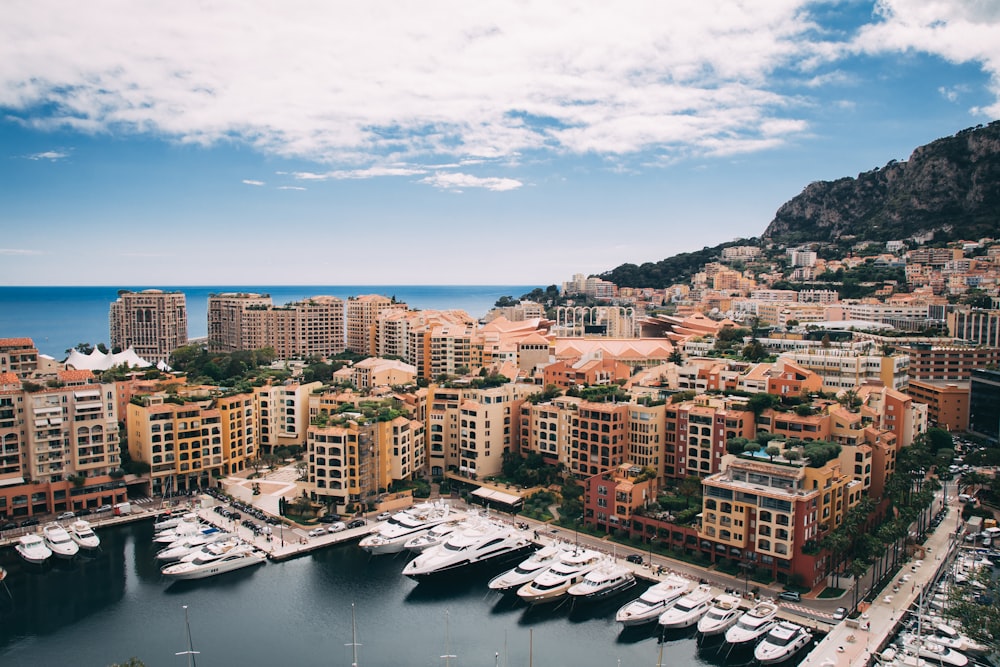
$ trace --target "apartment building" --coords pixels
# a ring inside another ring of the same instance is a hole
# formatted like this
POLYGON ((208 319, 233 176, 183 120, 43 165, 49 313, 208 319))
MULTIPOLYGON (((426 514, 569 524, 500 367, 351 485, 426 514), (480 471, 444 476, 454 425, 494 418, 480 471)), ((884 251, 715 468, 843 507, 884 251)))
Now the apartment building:
POLYGON ((570 440, 570 472, 579 479, 585 479, 597 474, 611 470, 626 462, 628 439, 627 423, 629 410, 629 403, 599 403, 587 401, 581 401, 572 424, 573 428, 570 440))
POLYGON ((289 381, 279 385, 268 384, 264 386, 255 388, 253 393, 258 447, 261 453, 272 453, 281 448, 304 448, 309 421, 309 397, 324 386, 321 382, 303 383, 289 381))
POLYGON ((398 360, 370 357, 339 370, 336 375, 349 381, 359 390, 365 391, 380 387, 386 387, 415 384, 417 376, 417 367, 398 360))
POLYGON ((176 349, 188 343, 187 325, 186 296, 182 293, 151 289, 138 292, 120 290, 117 299, 110 305, 109 322, 111 348, 125 350, 131 347, 138 356, 154 364, 161 362, 168 363, 170 354, 176 349))
POLYGON ((880 383, 898 390, 905 390, 909 377, 909 357, 905 354, 882 355, 877 353, 871 344, 860 348, 856 346, 844 347, 816 347, 785 352, 780 355, 780 359, 792 361, 800 367, 819 375, 823 381, 823 390, 835 392, 846 389, 855 389, 869 382, 880 383))
POLYGON ((970 398, 969 427, 970 431, 986 438, 995 443, 1000 439, 1000 390, 1000 371, 981 369, 975 369, 970 379, 970 398))
POLYGON ((22 386, 20 381, 12 372, 0 373, 0 516, 12 518, 81 509, 124 499, 126 490, 118 474, 121 466, 115 385, 99 383, 90 371, 60 371, 55 377, 60 387, 22 386))
POLYGON ((573 429, 573 420, 581 399, 568 396, 558 396, 547 401, 535 403, 527 400, 521 404, 519 425, 520 433, 519 450, 521 454, 536 453, 541 455, 545 463, 551 465, 561 465, 568 469, 571 461, 571 440, 573 429))
POLYGON ((604 358, 603 353, 599 352, 592 356, 574 360, 562 360, 546 365, 543 370, 543 382, 545 386, 552 385, 566 389, 578 386, 595 386, 611 384, 615 382, 628 380, 631 375, 631 367, 626 364, 611 358, 604 358))
POLYGON ((1000 310, 961 309, 953 311, 947 314, 947 322, 949 335, 957 339, 978 345, 994 347, 1000 347, 1000 310))
POLYGON ((272 307, 270 295, 253 293, 219 293, 209 295, 207 307, 208 343, 210 351, 228 353, 237 351, 256 350, 269 346, 268 337, 268 321, 262 314, 272 307))
POLYGON ((966 431, 969 426, 969 410, 970 384, 969 380, 961 381, 911 379, 907 392, 916 403, 926 404, 928 424, 952 431, 966 431))
POLYGON ((31 338, 21 337, 23 338, 0 338, 0 373, 13 373, 20 379, 28 378, 38 370, 38 352, 31 338))
POLYGON ((909 356, 909 373, 911 385, 913 380, 968 381, 973 369, 1000 365, 1000 347, 978 346, 936 345, 929 343, 914 343, 898 347, 899 351, 909 356))
POLYGON ((182 404, 166 401, 167 396, 160 394, 141 397, 129 404, 127 421, 129 451, 132 459, 149 463, 151 470, 151 491, 154 495, 197 488, 208 488, 215 484, 214 480, 244 470, 258 454, 253 394, 241 394, 182 404))
POLYGON ((655 500, 658 488, 656 476, 650 474, 641 466, 630 463, 625 463, 612 470, 591 476, 584 481, 584 519, 587 524, 600 529, 609 530, 629 527, 638 511, 651 501, 655 500))
POLYGON ((375 337, 376 323, 380 315, 388 311, 397 310, 407 310, 406 304, 397 302, 393 299, 380 295, 370 294, 348 298, 346 309, 347 350, 368 356, 374 356, 378 354, 375 344, 375 337))

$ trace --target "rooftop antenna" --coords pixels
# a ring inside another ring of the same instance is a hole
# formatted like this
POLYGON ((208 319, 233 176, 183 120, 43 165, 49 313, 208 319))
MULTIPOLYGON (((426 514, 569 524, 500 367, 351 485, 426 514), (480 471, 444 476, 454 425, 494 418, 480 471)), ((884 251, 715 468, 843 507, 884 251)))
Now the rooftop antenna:
POLYGON ((351 606, 352 614, 352 642, 347 645, 352 647, 352 660, 351 667, 358 667, 358 663, 357 650, 360 645, 356 639, 356 629, 355 606, 353 602, 351 606))
POLYGON ((199 652, 194 650, 189 621, 188 610, 188 605, 183 605, 187 638, 188 642, 188 648, 186 651, 178 652, 174 655, 188 655, 188 665, 191 667, 196 667, 196 663, 195 656, 201 652, 199 652))

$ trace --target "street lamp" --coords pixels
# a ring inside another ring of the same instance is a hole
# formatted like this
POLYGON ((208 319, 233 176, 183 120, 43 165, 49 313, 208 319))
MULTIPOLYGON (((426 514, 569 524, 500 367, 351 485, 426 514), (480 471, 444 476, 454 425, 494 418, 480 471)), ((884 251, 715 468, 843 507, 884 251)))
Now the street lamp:
POLYGON ((748 597, 748 586, 749 572, 752 567, 752 564, 748 562, 739 562, 739 567, 744 571, 745 583, 744 598, 748 597))

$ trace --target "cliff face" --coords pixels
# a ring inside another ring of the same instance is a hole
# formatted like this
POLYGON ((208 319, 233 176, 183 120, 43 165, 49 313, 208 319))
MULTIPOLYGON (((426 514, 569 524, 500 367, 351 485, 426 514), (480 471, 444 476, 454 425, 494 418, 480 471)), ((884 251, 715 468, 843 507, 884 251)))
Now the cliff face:
POLYGON ((970 239, 1000 235, 1000 120, 985 126, 979 126, 917 148, 906 162, 891 162, 884 167, 860 174, 857 178, 844 178, 833 181, 813 183, 779 209, 764 233, 764 238, 787 243, 833 240, 850 234, 860 240, 882 241, 907 238, 919 233, 933 230, 935 240, 970 239))

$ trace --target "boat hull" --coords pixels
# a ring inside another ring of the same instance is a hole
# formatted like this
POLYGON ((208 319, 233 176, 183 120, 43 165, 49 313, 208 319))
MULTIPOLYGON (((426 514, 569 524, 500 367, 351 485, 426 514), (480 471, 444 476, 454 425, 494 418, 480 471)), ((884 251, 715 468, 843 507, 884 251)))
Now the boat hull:
POLYGON ((427 581, 437 579, 450 574, 471 572, 493 567, 502 567, 524 557, 536 548, 531 544, 527 544, 508 551, 500 552, 479 557, 474 560, 465 559, 430 571, 404 572, 408 577, 418 581, 427 581))

